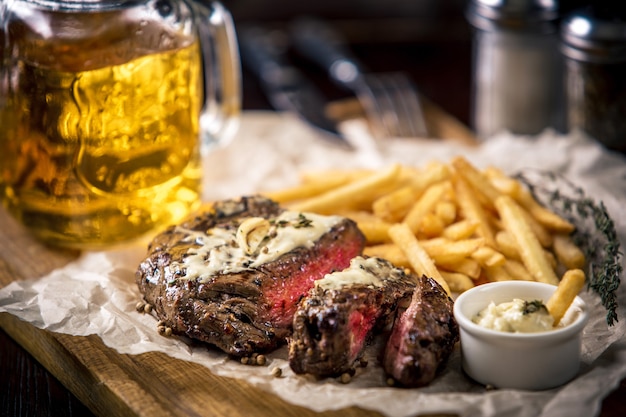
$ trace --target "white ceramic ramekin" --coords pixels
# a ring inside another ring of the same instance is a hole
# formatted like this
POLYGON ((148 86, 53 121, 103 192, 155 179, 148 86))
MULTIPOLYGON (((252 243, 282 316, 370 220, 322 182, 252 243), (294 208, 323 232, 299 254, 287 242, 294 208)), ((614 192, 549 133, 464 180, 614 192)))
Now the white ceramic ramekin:
POLYGON ((463 369, 469 377, 482 384, 504 389, 542 390, 559 386, 574 378, 579 373, 582 331, 588 319, 588 313, 584 302, 579 296, 575 299, 563 320, 564 326, 543 332, 533 333, 508 333, 482 327, 472 322, 471 318, 491 302, 498 304, 518 298, 530 301, 540 299, 546 302, 555 290, 556 286, 536 282, 516 281, 507 281, 480 285, 459 295, 454 304, 454 314, 460 328, 460 338, 463 369))

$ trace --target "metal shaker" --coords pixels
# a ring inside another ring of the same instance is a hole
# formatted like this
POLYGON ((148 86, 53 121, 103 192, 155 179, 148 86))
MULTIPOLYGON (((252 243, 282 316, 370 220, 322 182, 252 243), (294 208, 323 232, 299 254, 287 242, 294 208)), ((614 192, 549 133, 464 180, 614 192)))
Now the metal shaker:
POLYGON ((485 139, 501 131, 524 135, 535 135, 549 127, 562 129, 562 60, 559 53, 558 30, 558 6, 555 0, 472 0, 466 11, 467 19, 473 27, 473 43, 471 123, 480 138, 485 139))
POLYGON ((626 154, 626 7, 615 2, 606 4, 590 6, 573 11, 564 18, 561 27, 561 49, 565 58, 566 72, 566 92, 567 124, 569 131, 580 130, 609 148, 626 154))

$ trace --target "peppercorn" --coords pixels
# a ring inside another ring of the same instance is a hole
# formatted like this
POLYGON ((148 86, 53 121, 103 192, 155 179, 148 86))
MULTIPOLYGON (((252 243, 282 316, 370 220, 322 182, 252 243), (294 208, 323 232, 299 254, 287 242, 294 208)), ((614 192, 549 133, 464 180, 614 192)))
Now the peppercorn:
POLYGON ((351 377, 350 373, 346 372, 341 375, 339 381, 344 384, 346 384, 350 382, 352 377, 351 377))

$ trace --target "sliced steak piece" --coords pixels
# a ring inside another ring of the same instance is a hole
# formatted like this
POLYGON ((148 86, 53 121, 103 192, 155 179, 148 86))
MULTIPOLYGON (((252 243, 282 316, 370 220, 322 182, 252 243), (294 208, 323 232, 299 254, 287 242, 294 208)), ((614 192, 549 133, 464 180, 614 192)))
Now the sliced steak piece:
POLYGON ((453 315, 453 302, 442 287, 433 279, 422 276, 416 288, 408 308, 404 311, 399 310, 384 352, 383 366, 386 373, 402 386, 411 387, 425 386, 433 380, 437 372, 446 362, 459 338, 459 329, 453 315))
POLYGON ((180 225, 171 227, 155 237, 149 247, 146 259, 140 264, 136 273, 136 282, 146 302, 152 304, 158 318, 176 334, 182 334, 211 344, 234 356, 244 356, 269 351, 284 343, 291 330, 291 326, 297 302, 313 287, 314 281, 333 271, 345 269, 353 257, 361 253, 365 238, 352 221, 338 216, 322 216, 309 213, 297 213, 284 210, 274 202, 260 197, 244 197, 237 200, 230 200, 216 203, 212 210, 180 225))
POLYGON ((299 305, 293 320, 293 333, 289 340, 289 363, 294 372, 300 374, 308 373, 319 377, 334 376, 350 371, 366 346, 368 340, 376 328, 383 327, 385 323, 391 323, 397 305, 403 301, 408 303, 415 284, 415 279, 385 260, 377 258, 366 258, 359 256, 352 260, 349 268, 343 271, 330 274, 315 283, 314 287, 299 305))

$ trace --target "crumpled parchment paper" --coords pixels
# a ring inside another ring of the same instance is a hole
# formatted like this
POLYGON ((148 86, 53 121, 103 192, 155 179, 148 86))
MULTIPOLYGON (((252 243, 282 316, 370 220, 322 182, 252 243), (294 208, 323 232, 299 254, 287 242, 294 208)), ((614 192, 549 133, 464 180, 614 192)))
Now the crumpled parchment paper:
MULTIPOLYGON (((582 367, 578 377, 563 387, 546 391, 486 390, 466 377, 462 372, 458 347, 440 376, 428 388, 402 389, 387 387, 375 357, 371 357, 367 367, 359 369, 349 385, 331 379, 315 382, 309 378, 294 375, 289 368, 285 348, 268 355, 269 366, 245 366, 219 352, 178 337, 167 338, 157 334, 155 317, 135 312, 135 306, 140 297, 134 282, 134 273, 146 250, 145 244, 137 243, 101 252, 86 252, 78 260, 46 276, 13 283, 0 290, 0 312, 8 312, 40 328, 76 335, 97 334, 107 345, 123 354, 138 354, 150 351, 160 351, 177 358, 200 363, 218 375, 241 378, 292 403, 319 411, 355 406, 375 410, 389 417, 399 417, 433 413, 455 413, 461 416, 592 416, 597 414, 602 400, 626 375, 626 290, 620 286, 618 322, 609 329, 599 298, 590 293, 582 293, 592 313, 583 338, 582 367), (271 369, 281 367, 282 378, 272 377, 271 369)), ((240 132, 228 146, 215 150, 205 158, 205 200, 226 198, 297 184, 299 171, 326 168, 383 167, 392 162, 420 166, 432 160, 447 161, 460 153, 480 168, 493 164, 510 173, 529 168, 557 171, 579 186, 593 199, 602 200, 615 222, 623 249, 626 244, 626 215, 621 208, 626 202, 626 158, 608 152, 581 135, 563 136, 549 130, 536 137, 515 137, 504 132, 476 147, 467 147, 453 142, 428 140, 392 140, 382 143, 370 141, 360 121, 347 121, 343 127, 356 147, 356 151, 346 151, 320 140, 317 134, 290 115, 265 112, 244 113, 240 132)))

